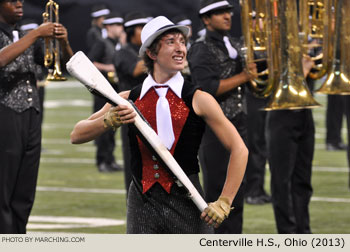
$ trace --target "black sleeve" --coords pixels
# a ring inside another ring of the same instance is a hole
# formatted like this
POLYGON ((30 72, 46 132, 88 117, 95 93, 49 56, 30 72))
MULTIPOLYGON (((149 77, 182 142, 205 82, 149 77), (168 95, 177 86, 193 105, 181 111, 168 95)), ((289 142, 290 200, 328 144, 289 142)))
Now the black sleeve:
POLYGON ((192 81, 194 85, 198 85, 205 91, 209 93, 215 97, 218 88, 220 83, 220 79, 218 66, 215 63, 211 54, 208 50, 206 45, 202 42, 197 42, 192 45, 189 51, 188 56, 188 60, 190 68, 192 81))

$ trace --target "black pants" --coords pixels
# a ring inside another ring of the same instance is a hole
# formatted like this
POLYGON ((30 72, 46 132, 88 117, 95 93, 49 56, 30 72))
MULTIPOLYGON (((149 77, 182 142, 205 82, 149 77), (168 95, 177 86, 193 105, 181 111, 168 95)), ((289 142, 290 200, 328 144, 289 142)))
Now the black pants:
POLYGON ((267 111, 260 110, 266 106, 267 101, 268 100, 254 97, 251 93, 247 92, 246 99, 247 97, 247 106, 248 110, 247 117, 247 126, 248 130, 247 139, 247 146, 249 151, 248 162, 245 176, 246 180, 245 197, 250 196, 257 196, 265 194, 264 186, 265 174, 265 168, 267 160, 266 144, 265 129, 267 111))
POLYGON ((312 111, 308 109, 295 111, 285 110, 268 112, 267 119, 267 136, 268 156, 271 172, 271 183, 272 201, 278 233, 310 233, 309 216, 309 204, 312 193, 311 178, 314 149, 314 136, 315 130, 312 115, 312 111))
MULTIPOLYGON (((203 173, 203 183, 206 201, 211 202, 216 201, 220 195, 225 181, 230 154, 216 137, 208 126, 205 131, 199 151, 199 157, 201 166, 203 173)), ((243 182, 232 204, 234 208, 227 219, 223 221, 219 228, 215 229, 215 233, 242 233, 243 221, 244 188, 244 182, 243 182)), ((235 117, 235 119, 231 121, 237 129, 244 141, 247 133, 246 120, 246 115, 242 113, 235 117)))
POLYGON ((18 113, 0 104, 0 116, 1 120, 0 127, 0 233, 6 234, 15 233, 26 233, 26 227, 31 210, 33 205, 37 180, 40 157, 41 143, 41 117, 40 113, 31 108, 21 113, 18 113))
MULTIPOLYGON (((115 143, 115 132, 111 130, 109 130, 104 133, 95 139, 95 144, 97 148, 96 157, 96 161, 97 165, 102 164, 100 163, 105 163, 109 164, 115 161, 114 155, 115 143)), ((96 112, 100 110, 105 104, 106 103, 106 99, 94 95, 94 112, 96 112)))
POLYGON ((345 102, 346 96, 338 95, 328 95, 327 98, 326 124, 327 129, 326 136, 326 143, 335 144, 342 143, 341 132, 343 117, 345 113, 345 102))

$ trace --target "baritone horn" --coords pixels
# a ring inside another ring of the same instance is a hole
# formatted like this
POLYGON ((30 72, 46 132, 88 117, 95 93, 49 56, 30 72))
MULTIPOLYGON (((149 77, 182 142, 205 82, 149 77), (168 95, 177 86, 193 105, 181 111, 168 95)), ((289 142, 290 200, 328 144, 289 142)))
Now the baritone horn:
MULTIPOLYGON (((62 74, 60 63, 60 47, 58 39, 46 38, 44 40, 44 64, 46 68, 48 68, 49 73, 46 79, 48 81, 65 81, 66 79, 62 74), (53 69, 49 67, 53 65, 53 69)), ((55 2, 51 0, 46 4, 45 12, 43 14, 43 23, 48 22, 59 23, 59 5, 55 2)))

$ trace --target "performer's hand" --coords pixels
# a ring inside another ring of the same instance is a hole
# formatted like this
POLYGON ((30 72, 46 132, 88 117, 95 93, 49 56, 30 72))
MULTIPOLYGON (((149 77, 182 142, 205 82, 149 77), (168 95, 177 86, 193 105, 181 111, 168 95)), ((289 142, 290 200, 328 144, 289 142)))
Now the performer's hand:
POLYGON ((115 130, 123 124, 133 123, 134 122, 134 118, 136 114, 133 110, 128 107, 124 105, 119 105, 115 107, 111 107, 108 112, 105 113, 104 118, 104 127, 107 128, 111 128, 115 130))
POLYGON ((59 23, 55 23, 55 27, 54 32, 55 38, 59 40, 62 44, 62 42, 68 43, 68 34, 67 30, 63 25, 59 23))
POLYGON ((245 68, 244 72, 246 75, 247 81, 253 80, 254 79, 258 76, 257 67, 256 63, 249 63, 248 65, 247 63, 246 70, 245 68))
POLYGON ((304 55, 302 59, 302 64, 304 77, 306 78, 309 73, 311 70, 315 65, 315 63, 310 56, 306 55, 304 55))
POLYGON ((34 30, 39 33, 39 37, 50 37, 54 36, 54 34, 55 24, 51 22, 43 22, 39 27, 34 30))
POLYGON ((208 224, 209 225, 213 225, 216 229, 223 221, 223 220, 227 218, 230 212, 233 208, 231 208, 228 198, 224 197, 221 196, 217 201, 210 203, 209 204, 207 208, 203 211, 201 215, 201 219, 204 219, 208 224))

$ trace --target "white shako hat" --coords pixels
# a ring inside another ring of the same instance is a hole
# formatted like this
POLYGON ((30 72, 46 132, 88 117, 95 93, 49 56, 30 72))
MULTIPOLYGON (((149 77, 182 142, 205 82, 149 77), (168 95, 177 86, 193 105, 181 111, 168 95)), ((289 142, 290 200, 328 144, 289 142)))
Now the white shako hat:
POLYGON ((199 14, 200 16, 207 13, 218 10, 233 9, 233 6, 226 0, 202 0, 200 3, 200 7, 199 14))
POLYGON ((124 20, 122 16, 119 12, 113 11, 108 15, 106 16, 102 23, 105 25, 119 24, 123 24, 124 20))
POLYGON ((92 7, 91 13, 91 17, 94 18, 98 18, 102 16, 108 16, 106 15, 110 14, 110 10, 105 6, 107 5, 101 4, 97 4, 92 7))
POLYGON ((157 37, 166 31, 172 29, 177 29, 179 30, 187 37, 189 33, 189 29, 187 26, 181 25, 176 25, 167 18, 163 16, 158 16, 147 23, 143 28, 141 33, 141 37, 142 45, 139 51, 139 55, 142 57, 146 50, 152 43, 157 37))

